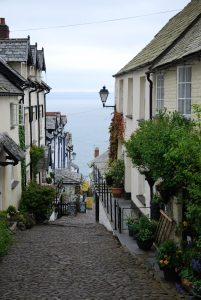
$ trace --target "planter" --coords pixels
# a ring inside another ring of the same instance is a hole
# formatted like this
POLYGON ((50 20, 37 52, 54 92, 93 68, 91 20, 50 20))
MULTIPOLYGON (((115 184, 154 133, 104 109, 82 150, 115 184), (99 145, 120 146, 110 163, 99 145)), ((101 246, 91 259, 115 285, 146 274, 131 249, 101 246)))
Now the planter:
POLYGON ((129 236, 133 237, 134 235, 133 225, 132 224, 128 224, 128 228, 129 236))
POLYGON ((153 244, 153 239, 145 240, 143 241, 137 238, 136 237, 136 241, 139 248, 146 251, 150 250, 153 244))
POLYGON ((181 278, 181 284, 184 288, 186 290, 189 292, 191 291, 192 286, 192 282, 185 278, 181 278))
POLYGON ((122 194, 123 196, 123 190, 124 192, 123 188, 113 187, 112 186, 112 191, 113 197, 117 198, 121 198, 122 194))
POLYGON ((169 268, 165 267, 164 269, 163 267, 164 278, 166 281, 171 282, 176 282, 180 281, 180 276, 179 278, 178 272, 177 274, 174 268, 169 268))

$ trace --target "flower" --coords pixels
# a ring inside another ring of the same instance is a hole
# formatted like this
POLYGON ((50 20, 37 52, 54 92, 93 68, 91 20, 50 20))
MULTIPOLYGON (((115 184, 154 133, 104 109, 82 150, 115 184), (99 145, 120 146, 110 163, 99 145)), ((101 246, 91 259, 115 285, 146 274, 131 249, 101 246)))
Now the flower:
POLYGON ((181 249, 178 246, 175 241, 171 240, 167 240, 160 245, 157 251, 157 258, 159 266, 163 268, 167 267, 170 268, 176 268, 180 266, 181 265, 182 253, 181 249))

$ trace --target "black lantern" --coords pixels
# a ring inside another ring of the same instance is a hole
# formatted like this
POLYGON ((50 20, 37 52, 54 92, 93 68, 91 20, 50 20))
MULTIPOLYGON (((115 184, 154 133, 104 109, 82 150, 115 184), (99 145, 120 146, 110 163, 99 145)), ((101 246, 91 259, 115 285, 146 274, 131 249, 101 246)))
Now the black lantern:
POLYGON ((105 104, 107 100, 109 93, 109 92, 104 85, 103 87, 99 92, 100 97, 103 104, 103 107, 113 107, 114 109, 115 111, 116 109, 116 105, 112 106, 106 106, 105 104))

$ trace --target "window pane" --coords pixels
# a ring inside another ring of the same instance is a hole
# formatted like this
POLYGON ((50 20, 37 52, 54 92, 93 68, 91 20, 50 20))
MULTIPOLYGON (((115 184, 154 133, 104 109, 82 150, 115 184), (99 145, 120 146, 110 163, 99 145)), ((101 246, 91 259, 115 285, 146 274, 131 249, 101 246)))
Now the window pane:
POLYGON ((187 99, 186 102, 186 109, 185 114, 191 114, 191 99, 187 99))
POLYGON ((191 83, 186 83, 186 98, 191 98, 191 83))
POLYGON ((183 114, 184 114, 184 101, 180 99, 179 98, 178 105, 178 111, 183 114))
POLYGON ((186 82, 191 82, 191 67, 186 67, 186 82))
POLYGON ((180 83, 179 86, 179 92, 178 90, 179 96, 178 94, 179 98, 183 98, 181 99, 185 98, 185 84, 180 83))

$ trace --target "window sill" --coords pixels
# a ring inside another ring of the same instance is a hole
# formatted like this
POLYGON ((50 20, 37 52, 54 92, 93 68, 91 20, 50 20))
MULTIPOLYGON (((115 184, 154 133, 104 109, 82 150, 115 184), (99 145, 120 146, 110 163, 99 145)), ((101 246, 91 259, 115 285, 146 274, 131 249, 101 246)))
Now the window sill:
POLYGON ((126 115, 126 119, 127 118, 132 120, 133 118, 133 116, 131 115, 126 115))
POLYGON ((136 197, 140 202, 143 206, 146 206, 146 203, 144 195, 139 194, 141 195, 136 195, 136 197))
POLYGON ((11 188, 12 190, 16 188, 16 187, 19 183, 20 182, 16 180, 12 180, 11 183, 11 188))

